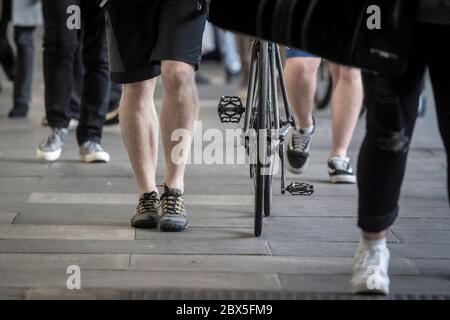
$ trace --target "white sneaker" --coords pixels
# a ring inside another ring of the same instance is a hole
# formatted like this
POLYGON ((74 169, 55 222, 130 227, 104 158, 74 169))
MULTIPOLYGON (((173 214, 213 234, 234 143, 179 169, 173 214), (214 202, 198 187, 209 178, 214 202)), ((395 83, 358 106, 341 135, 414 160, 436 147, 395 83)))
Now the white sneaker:
POLYGON ((389 292, 389 288, 390 282, 388 274, 388 269, 390 254, 388 248, 376 246, 369 248, 361 244, 360 245, 355 255, 353 274, 351 281, 351 289, 353 294, 380 294, 387 295, 389 292))
POLYGON ((37 158, 51 162, 58 160, 60 158, 62 151, 62 147, 63 147, 68 134, 68 130, 64 128, 51 128, 51 131, 49 135, 37 148, 36 153, 37 158))
POLYGON ((91 163, 97 162, 106 163, 110 161, 110 155, 105 151, 104 151, 99 143, 92 141, 85 141, 80 147, 80 159, 82 162, 91 163))

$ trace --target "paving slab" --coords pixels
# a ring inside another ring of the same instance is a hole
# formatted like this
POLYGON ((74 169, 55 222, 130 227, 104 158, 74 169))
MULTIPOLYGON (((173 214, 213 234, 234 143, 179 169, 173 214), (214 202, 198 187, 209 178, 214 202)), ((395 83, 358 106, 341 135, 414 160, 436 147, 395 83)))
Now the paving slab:
POLYGON ((37 190, 37 184, 41 178, 38 177, 0 177, 0 193, 15 193, 32 192, 37 190))
MULTIPOLYGON (((353 258, 347 258, 339 257, 335 258, 325 257, 285 257, 263 256, 217 256, 185 255, 181 256, 167 255, 132 255, 131 260, 131 268, 134 270, 157 271, 197 271, 210 272, 213 270, 217 272, 249 272, 287 274, 351 274, 353 263, 353 258)), ((420 275, 419 271, 412 260, 395 258, 391 260, 390 269, 390 273, 394 275, 420 275)))
POLYGON ((100 205, 96 204, 65 204, 62 207, 61 204, 43 203, 21 203, 15 205, 19 214, 40 216, 38 215, 53 215, 56 219, 57 216, 84 215, 91 215, 100 216, 106 219, 110 216, 115 217, 123 217, 128 216, 134 212, 137 204, 116 205, 104 204, 100 205))
MULTIPOLYGON (((320 242, 338 242, 359 241, 360 237, 360 231, 356 227, 356 219, 350 218, 342 218, 338 217, 334 218, 320 218, 300 217, 296 218, 276 217, 265 219, 265 226, 263 238, 270 240, 284 240, 320 242)), ((388 239, 389 242, 398 242, 399 240, 390 232, 388 239)))
MULTIPOLYGON (((280 290, 281 288, 277 275, 268 273, 221 273, 213 272, 209 273, 197 272, 189 272, 185 273, 171 272, 117 271, 81 271, 81 289, 132 289, 136 290, 143 289, 169 289, 173 288, 186 289, 209 289, 218 288, 228 290, 237 290, 241 289, 256 290, 280 290)), ((58 273, 54 272, 36 271, 27 273, 10 270, 1 270, 3 277, 0 278, 0 286, 12 288, 26 288, 30 287, 60 289, 66 288, 67 274, 63 272, 58 273)))
POLYGON ((86 254, 131 254, 135 253, 146 254, 215 254, 225 255, 229 254, 242 255, 269 255, 270 251, 267 242, 262 240, 247 237, 242 239, 208 240, 209 241, 199 240, 182 241, 176 240, 155 240, 151 241, 145 240, 126 241, 114 240, 34 240, 14 239, 0 240, 0 253, 56 253, 73 254, 77 253, 86 254))
POLYGON ((399 238, 402 243, 407 244, 411 243, 412 244, 418 243, 423 244, 449 244, 450 240, 450 231, 420 230, 415 230, 395 229, 394 227, 393 231, 396 237, 399 238))
POLYGON ((0 288, 0 300, 23 300, 24 298, 25 290, 16 288, 0 288))
MULTIPOLYGON (((13 222, 17 224, 54 225, 82 225, 105 226, 129 226, 131 217, 135 214, 135 206, 131 205, 108 205, 104 207, 103 205, 64 205, 64 209, 61 211, 61 205, 55 204, 27 204, 16 208, 19 212, 13 222)), ((187 209, 189 214, 191 227, 209 227, 213 228, 228 227, 234 227, 239 228, 252 226, 253 221, 251 209, 244 209, 240 206, 195 206, 189 205, 187 209)))
POLYGON ((413 259, 414 264, 418 269, 421 272, 426 275, 434 275, 432 274, 445 275, 450 276, 450 259, 413 259))
POLYGON ((49 169, 49 164, 47 163, 40 162, 36 160, 22 160, 14 159, 8 160, 4 159, 0 161, 0 176, 5 177, 38 177, 49 174, 56 174, 49 169))
MULTIPOLYGON (((280 279, 283 289, 287 291, 318 293, 346 293, 350 292, 350 277, 346 276, 334 275, 280 275, 280 279)), ((450 280, 444 277, 420 276, 393 276, 391 279, 391 294, 446 294, 450 293, 450 280)))
MULTIPOLYGON (((269 241, 270 248, 273 255, 278 256, 294 256, 327 257, 353 257, 357 248, 358 242, 310 242, 288 241, 269 241)), ((412 244, 404 243, 392 243, 388 245, 391 252, 391 257, 404 258, 438 259, 450 259, 450 248, 448 244, 436 243, 431 244, 417 243, 412 244)))
POLYGON ((30 195, 30 193, 0 193, 0 204, 3 212, 4 210, 4 206, 10 204, 22 203, 28 199, 30 195))
MULTIPOLYGON (((406 218, 402 217, 397 220, 394 226, 394 230, 415 230, 420 231, 424 230, 431 231, 450 231, 450 212, 446 212, 448 213, 448 218, 444 219, 440 218, 406 218)), ((442 209, 442 213, 444 214, 445 209, 442 209)))
MULTIPOLYGON (((71 204, 81 203, 84 204, 101 204, 105 203, 112 204, 132 204, 136 205, 137 201, 137 195, 133 194, 111 194, 89 193, 44 193, 36 192, 31 194, 27 201, 29 203, 48 203, 71 204)), ((225 194, 217 195, 192 195, 186 194, 184 198, 187 205, 200 205, 211 206, 235 204, 236 205, 252 205, 253 201, 253 197, 249 195, 229 195, 225 194)))
POLYGON ((60 226, 36 225, 0 224, 0 239, 60 239, 67 240, 134 240, 135 234, 135 230, 130 227, 113 227, 91 226, 60 226))
POLYGON ((39 289, 29 289, 25 291, 24 296, 24 300, 60 300, 114 300, 118 299, 119 295, 117 291, 113 290, 80 290, 82 291, 74 290, 70 291, 66 289, 48 289, 43 288, 39 289))
POLYGON ((51 270, 55 269, 60 270, 66 270, 69 265, 76 265, 85 270, 127 270, 129 267, 130 255, 126 254, 43 254, 30 254, 24 253, 22 254, 0 254, 0 269, 7 269, 22 270, 25 272, 31 270, 37 270, 41 269, 51 270))
MULTIPOLYGON (((137 191, 137 185, 134 177, 118 177, 114 176, 104 177, 95 177, 65 176, 61 177, 53 176, 47 176, 39 179, 38 188, 30 188, 29 192, 36 191, 42 192, 73 193, 100 193, 105 194, 112 193, 116 194, 126 192, 132 193, 137 191)), ((243 177, 239 178, 226 176, 220 178, 220 185, 217 184, 217 177, 200 176, 193 176, 186 180, 185 188, 186 194, 197 195, 195 194, 206 195, 218 195, 227 194, 234 195, 247 194, 253 190, 250 179, 243 177)), ((158 179, 163 179, 163 177, 158 177, 158 179)), ((5 179, 13 179, 11 178, 2 178, 5 179)))
POLYGON ((8 224, 12 223, 14 219, 17 215, 17 213, 6 213, 0 212, 0 224, 8 224))
POLYGON ((136 240, 172 240, 170 239, 182 240, 201 239, 206 241, 209 240, 230 239, 234 239, 253 238, 254 234, 253 227, 245 228, 241 227, 237 228, 228 227, 207 228, 201 227, 194 227, 190 226, 188 232, 180 233, 165 233, 158 230, 136 230, 136 240))

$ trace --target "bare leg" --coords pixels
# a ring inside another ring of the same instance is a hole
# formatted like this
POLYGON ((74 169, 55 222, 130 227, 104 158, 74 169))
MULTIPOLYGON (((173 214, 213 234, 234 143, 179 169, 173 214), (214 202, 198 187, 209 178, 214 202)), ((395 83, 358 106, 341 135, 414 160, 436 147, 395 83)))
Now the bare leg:
POLYGON ((301 128, 307 128, 313 126, 312 112, 314 104, 314 97, 316 90, 317 72, 321 62, 321 58, 302 58, 291 58, 287 60, 285 68, 285 73, 287 89, 291 102, 298 129, 301 128))
POLYGON ((122 133, 122 137, 129 156, 132 167, 137 180, 140 195, 148 192, 157 191, 155 180, 158 146, 158 119, 154 104, 153 98, 156 81, 155 79, 145 81, 131 84, 127 84, 123 86, 123 95, 120 107, 120 122, 122 133))
POLYGON ((386 238, 388 233, 388 230, 386 230, 379 233, 372 233, 362 232, 362 237, 363 239, 368 241, 379 240, 386 238))
POLYGON ((184 190, 184 175, 186 163, 189 155, 194 129, 194 124, 198 114, 198 94, 195 83, 195 72, 192 66, 182 62, 170 61, 162 61, 162 76, 164 88, 166 93, 163 104, 160 118, 161 128, 161 133, 164 146, 166 171, 165 182, 168 187, 184 190), (172 141, 172 133, 178 129, 182 129, 189 133, 182 137, 181 141, 172 141), (176 146, 183 150, 181 158, 176 160, 172 158, 172 152, 176 146))
POLYGON ((363 98, 363 92, 361 74, 359 70, 334 64, 330 64, 330 72, 331 70, 334 86, 334 91, 332 99, 332 112, 333 138, 331 156, 346 156, 349 145, 361 110, 363 98))

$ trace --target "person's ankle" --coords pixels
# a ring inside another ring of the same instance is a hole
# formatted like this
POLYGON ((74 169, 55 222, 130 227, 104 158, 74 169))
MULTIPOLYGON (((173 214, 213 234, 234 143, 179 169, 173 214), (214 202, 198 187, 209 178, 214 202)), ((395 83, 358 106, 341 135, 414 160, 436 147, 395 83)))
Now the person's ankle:
POLYGON ((140 190, 138 194, 139 198, 146 194, 152 193, 155 192, 159 197, 159 192, 157 188, 155 187, 156 188, 152 188, 144 189, 140 190))
POLYGON ((168 188, 168 189, 175 190, 181 190, 182 193, 184 193, 184 184, 182 183, 172 183, 164 182, 164 186, 168 188))
POLYGON ((301 122, 297 122, 296 126, 296 130, 298 131, 303 130, 307 130, 312 131, 314 128, 314 121, 312 119, 309 121, 301 122))
POLYGON ((363 240, 371 241, 374 240, 381 240, 387 238, 388 230, 386 230, 384 231, 375 233, 367 232, 362 232, 361 236, 363 240))
POLYGON ((360 247, 362 247, 366 249, 378 248, 379 249, 386 249, 387 247, 387 231, 383 231, 385 232, 377 233, 369 233, 363 232, 360 241, 360 247))
POLYGON ((334 158, 336 157, 343 158, 347 158, 347 150, 343 149, 332 149, 330 154, 330 158, 334 158))
POLYGON ((377 248, 379 249, 383 249, 387 248, 387 240, 386 238, 375 240, 366 240, 363 238, 362 237, 360 244, 363 247, 369 249, 377 248))

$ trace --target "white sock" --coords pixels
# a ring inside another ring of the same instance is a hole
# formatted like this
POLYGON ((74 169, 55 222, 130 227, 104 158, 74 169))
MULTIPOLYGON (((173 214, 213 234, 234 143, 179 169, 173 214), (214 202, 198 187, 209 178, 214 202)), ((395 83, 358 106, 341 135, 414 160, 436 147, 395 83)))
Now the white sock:
POLYGON ((303 128, 299 128, 298 131, 299 132, 303 134, 311 134, 314 130, 314 126, 309 126, 311 127, 303 128))
POLYGON ((366 240, 362 238, 360 242, 360 247, 362 247, 366 249, 386 249, 387 247, 387 239, 385 238, 377 240, 366 240))

